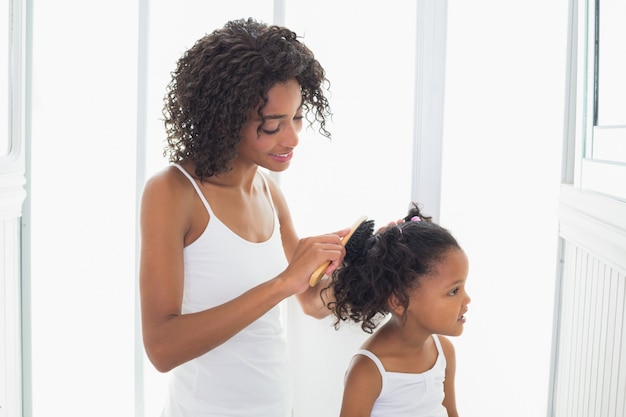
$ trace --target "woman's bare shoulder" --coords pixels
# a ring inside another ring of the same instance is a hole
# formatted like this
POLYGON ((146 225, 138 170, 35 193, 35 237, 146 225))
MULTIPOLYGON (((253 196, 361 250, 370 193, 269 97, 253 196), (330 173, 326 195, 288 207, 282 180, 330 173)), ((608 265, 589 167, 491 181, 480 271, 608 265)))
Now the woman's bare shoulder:
POLYGON ((155 173, 150 177, 147 180, 144 187, 144 192, 177 193, 183 193, 188 192, 192 185, 190 182, 179 169, 174 166, 168 166, 155 173))

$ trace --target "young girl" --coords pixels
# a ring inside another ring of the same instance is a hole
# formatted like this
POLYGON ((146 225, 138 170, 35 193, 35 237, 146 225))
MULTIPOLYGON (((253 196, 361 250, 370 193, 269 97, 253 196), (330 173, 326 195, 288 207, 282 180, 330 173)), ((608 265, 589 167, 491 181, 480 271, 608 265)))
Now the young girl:
POLYGON ((468 260, 455 239, 447 230, 435 224, 414 204, 403 221, 388 226, 372 236, 361 238, 354 235, 348 243, 346 256, 341 267, 334 272, 329 290, 334 292, 335 300, 327 304, 336 318, 335 326, 348 319, 360 324, 363 330, 372 334, 353 358, 347 370, 340 417, 412 416, 417 417, 457 417, 454 386, 455 358, 453 345, 446 336, 459 336, 462 332, 470 298, 464 289, 468 270, 468 260), (374 332, 384 318, 388 320, 374 332))
POLYGON ((170 386, 162 417, 236 416, 291 417, 291 383, 278 303, 295 294, 305 313, 318 318, 329 314, 319 295, 321 286, 309 287, 309 278, 320 265, 331 262, 326 272, 331 274, 345 254, 340 240, 348 230, 298 240, 285 199, 277 186, 258 167, 277 172, 287 170, 298 142, 298 134, 307 120, 318 123, 323 136, 329 136, 324 124, 330 112, 323 88, 326 83, 325 72, 312 53, 291 30, 249 19, 232 21, 199 40, 179 60, 167 90, 164 111, 170 166, 153 176, 145 185, 141 210, 141 250, 140 283, 143 339, 147 355, 157 370, 170 373, 170 386))

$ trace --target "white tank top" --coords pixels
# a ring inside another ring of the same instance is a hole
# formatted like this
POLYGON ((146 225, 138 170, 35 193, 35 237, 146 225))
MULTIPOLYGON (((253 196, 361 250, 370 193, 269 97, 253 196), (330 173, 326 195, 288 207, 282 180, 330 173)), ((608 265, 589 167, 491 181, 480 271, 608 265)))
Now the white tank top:
POLYGON ((378 357, 368 350, 358 350, 355 354, 366 356, 372 360, 378 368, 382 378, 382 388, 379 396, 376 400, 370 417, 404 417, 408 416, 423 417, 448 417, 447 411, 443 405, 444 394, 443 383, 445 379, 446 359, 437 336, 433 335, 438 354, 437 360, 431 369, 423 373, 409 373, 387 372, 378 357))
MULTIPOLYGON (((276 306, 223 344, 203 355, 179 366, 170 372, 169 397, 162 417, 224 417, 228 416, 281 417, 291 416, 291 384, 286 352, 286 344, 280 319, 280 306, 276 306)), ((196 312, 220 305, 240 295, 251 288, 278 275, 287 265, 280 237, 278 220, 266 179, 259 173, 265 184, 265 191, 274 211, 274 229, 268 241, 257 243, 247 241, 233 232, 215 215, 195 181, 181 166, 174 164, 192 183, 210 216, 207 227, 199 238, 184 249, 184 286, 182 306, 182 314, 196 312)))

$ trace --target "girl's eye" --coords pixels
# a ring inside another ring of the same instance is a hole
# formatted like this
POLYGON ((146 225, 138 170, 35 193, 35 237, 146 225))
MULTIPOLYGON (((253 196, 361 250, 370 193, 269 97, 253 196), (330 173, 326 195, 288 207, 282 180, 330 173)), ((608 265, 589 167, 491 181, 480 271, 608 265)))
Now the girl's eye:
POLYGON ((450 292, 449 295, 452 296, 456 295, 458 292, 459 290, 460 289, 456 288, 450 292))

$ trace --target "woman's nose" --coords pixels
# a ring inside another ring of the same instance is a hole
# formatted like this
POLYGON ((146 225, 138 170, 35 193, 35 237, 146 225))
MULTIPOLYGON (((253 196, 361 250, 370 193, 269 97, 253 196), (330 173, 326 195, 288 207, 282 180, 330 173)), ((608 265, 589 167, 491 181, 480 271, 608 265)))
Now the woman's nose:
POLYGON ((291 148, 295 148, 298 144, 299 143, 299 139, 298 132, 292 127, 293 128, 285 129, 283 130, 283 134, 281 138, 281 145, 285 147, 291 148))

